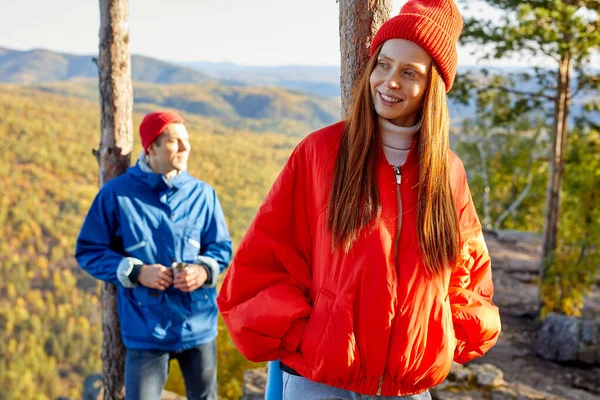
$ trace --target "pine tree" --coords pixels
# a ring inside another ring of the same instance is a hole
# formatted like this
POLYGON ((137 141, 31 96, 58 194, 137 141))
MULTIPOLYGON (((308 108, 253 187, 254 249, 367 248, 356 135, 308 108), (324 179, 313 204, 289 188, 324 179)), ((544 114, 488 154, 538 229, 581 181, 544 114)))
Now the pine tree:
MULTIPOLYGON (((132 111, 133 99, 131 77, 131 63, 129 49, 128 0, 100 0, 100 13, 101 17, 99 59, 98 59, 101 106, 101 136, 100 149, 94 152, 100 167, 99 183, 100 187, 109 180, 125 172, 130 163, 130 155, 133 144, 133 132, 132 111)), ((117 309, 116 286, 104 282, 102 290, 103 324, 103 338, 102 351, 104 400, 124 399, 124 367, 125 351, 121 338, 117 309)))
MULTIPOLYGON (((479 51, 486 52, 486 57, 499 59, 517 55, 525 59, 538 59, 551 60, 553 68, 535 68, 533 74, 523 74, 521 82, 528 80, 537 82, 540 88, 534 92, 520 88, 500 85, 488 88, 494 90, 507 91, 530 102, 530 106, 552 104, 553 108, 552 137, 552 150, 550 160, 550 170, 546 198, 546 209, 543 234, 543 260, 540 273, 542 285, 556 258, 558 228, 560 213, 560 197, 564 171, 564 155, 570 117, 572 98, 589 90, 600 90, 600 75, 591 64, 593 54, 600 49, 600 0, 538 0, 525 2, 516 0, 484 0, 497 11, 485 14, 501 17, 493 20, 477 17, 467 18, 461 39, 463 43, 480 45, 479 51)), ((515 106, 515 114, 524 111, 515 106)))

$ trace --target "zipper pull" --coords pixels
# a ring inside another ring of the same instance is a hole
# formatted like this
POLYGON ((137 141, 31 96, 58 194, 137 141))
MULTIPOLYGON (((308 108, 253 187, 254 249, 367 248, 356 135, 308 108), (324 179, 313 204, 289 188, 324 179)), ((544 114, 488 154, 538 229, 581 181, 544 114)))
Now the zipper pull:
POLYGON ((400 167, 396 166, 393 166, 396 178, 396 182, 399 186, 401 183, 402 178, 401 171, 400 167))

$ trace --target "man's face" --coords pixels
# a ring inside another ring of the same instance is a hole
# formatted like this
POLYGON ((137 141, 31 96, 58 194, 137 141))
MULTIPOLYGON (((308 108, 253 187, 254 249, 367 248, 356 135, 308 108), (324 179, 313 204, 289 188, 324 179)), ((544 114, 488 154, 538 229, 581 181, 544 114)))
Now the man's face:
POLYGON ((174 171, 183 171, 187 169, 187 163, 191 147, 189 141, 189 135, 184 125, 179 123, 174 123, 168 125, 161 135, 148 147, 148 153, 150 160, 150 165, 154 172, 161 174, 167 174, 174 171))

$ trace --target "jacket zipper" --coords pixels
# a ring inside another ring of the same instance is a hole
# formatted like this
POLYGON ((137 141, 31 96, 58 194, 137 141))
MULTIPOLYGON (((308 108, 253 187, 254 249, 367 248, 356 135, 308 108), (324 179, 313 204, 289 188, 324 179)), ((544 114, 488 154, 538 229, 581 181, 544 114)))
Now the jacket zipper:
POLYGON ((399 242, 402 223, 402 202, 400 189, 402 178, 401 171, 401 167, 397 166, 394 166, 394 170, 396 179, 396 190, 398 206, 398 219, 397 230, 396 234, 394 255, 395 257, 395 264, 396 270, 399 274, 398 265, 398 246, 399 242))
MULTIPOLYGON (((398 219, 396 235, 394 247, 394 253, 395 267, 397 274, 397 278, 399 282, 398 254, 398 248, 401 230, 402 224, 402 202, 400 189, 402 180, 401 167, 399 166, 393 166, 394 171, 396 180, 396 191, 398 207, 398 219)), ((383 381, 384 376, 382 375, 379 379, 377 392, 376 395, 381 396, 383 381)))

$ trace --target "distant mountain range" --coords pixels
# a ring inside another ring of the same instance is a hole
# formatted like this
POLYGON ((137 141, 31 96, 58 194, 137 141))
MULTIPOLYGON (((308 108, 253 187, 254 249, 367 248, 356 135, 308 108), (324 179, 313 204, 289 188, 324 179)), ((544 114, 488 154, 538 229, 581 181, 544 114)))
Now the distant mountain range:
MULTIPOLYGON (((279 118, 301 121, 314 128, 340 118, 340 72, 338 66, 243 66, 230 63, 197 62, 174 64, 143 56, 132 55, 132 77, 134 82, 136 103, 144 102, 173 108, 210 117, 225 118, 236 126, 245 118, 261 121, 258 130, 263 129, 264 120, 270 120, 269 127, 280 126, 275 122, 279 118), (161 86, 190 85, 194 87, 170 89, 161 86), (148 102, 149 97, 161 100, 148 102)), ((97 89, 88 82, 90 78, 97 79, 98 73, 91 55, 75 55, 43 50, 20 51, 0 47, 0 82, 37 85, 59 81, 71 81, 84 79, 87 83, 77 88, 72 85, 51 85, 51 91, 66 91, 70 94, 88 92, 84 97, 96 96, 97 89)), ((451 100, 449 103, 453 124, 458 124, 463 118, 472 118, 475 114, 475 104, 461 105, 451 100)), ((584 102, 594 95, 583 93, 573 101, 572 118, 582 115, 584 102)), ((535 92, 540 89, 534 81, 523 82, 520 89, 535 92)), ((459 68, 459 72, 480 73, 483 67, 473 66, 459 68)), ((525 71, 525 69, 506 67, 501 72, 514 74, 525 71)))
POLYGON ((188 63, 179 63, 183 66, 192 68, 204 74, 217 79, 227 81, 241 81, 261 85, 271 85, 308 92, 327 97, 340 97, 340 68, 336 66, 319 66, 301 65, 277 66, 273 67, 267 66, 243 66, 230 63, 202 62, 190 62, 188 63))
MULTIPOLYGON (((143 56, 132 55, 132 77, 134 81, 161 84, 177 84, 198 83, 210 80, 218 80, 227 83, 276 86, 289 89, 298 90, 326 97, 339 97, 340 92, 339 75, 339 68, 334 66, 299 66, 261 67, 241 66, 229 63, 221 63, 201 62, 174 64, 143 56)), ((76 78, 97 78, 98 70, 93 61, 95 56, 61 53, 43 49, 36 49, 24 51, 0 47, 0 82, 8 83, 29 84, 69 80, 76 78)))
MULTIPOLYGON (((259 132, 279 132, 291 135, 305 135, 311 131, 339 120, 340 116, 339 98, 326 97, 299 90, 282 88, 277 85, 245 82, 240 79, 221 79, 185 66, 179 66, 147 57, 132 55, 132 76, 134 88, 134 107, 141 112, 162 108, 170 108, 193 114, 216 119, 225 126, 259 132)), ((0 83, 27 85, 43 91, 98 101, 97 69, 92 56, 66 54, 43 50, 22 51, 0 48, 0 83)))
MULTIPOLYGON (((98 78, 98 70, 91 55, 75 55, 40 49, 25 51, 14 50, 0 47, 0 82, 24 84, 69 80, 75 78, 98 78)), ((197 83, 212 79, 198 71, 187 67, 178 66, 148 57, 132 55, 132 74, 133 80, 143 82, 165 84, 188 83, 197 83)))

